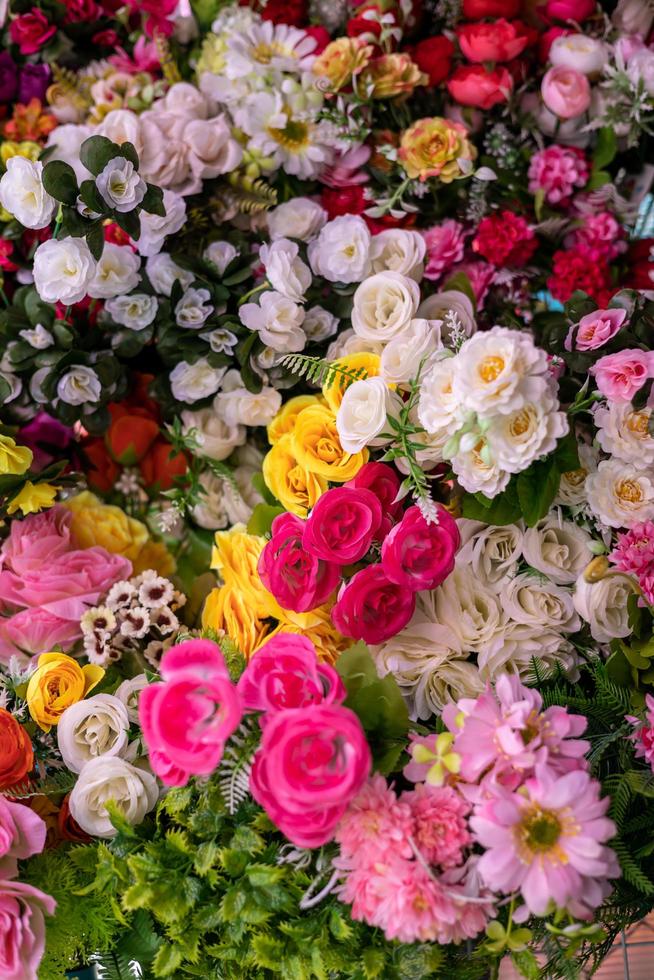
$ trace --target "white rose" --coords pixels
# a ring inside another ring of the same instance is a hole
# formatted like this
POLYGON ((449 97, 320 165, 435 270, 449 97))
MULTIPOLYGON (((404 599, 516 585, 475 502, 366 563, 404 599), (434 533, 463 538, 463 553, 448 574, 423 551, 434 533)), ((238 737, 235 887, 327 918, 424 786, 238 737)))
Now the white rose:
POLYGON ((195 85, 187 82, 176 82, 169 88, 164 97, 155 102, 153 108, 172 113, 188 120, 201 120, 206 119, 209 113, 207 100, 204 94, 197 89, 195 85))
POLYGON ((348 328, 340 333, 330 344, 327 350, 326 356, 326 360, 333 361, 350 354, 362 352, 378 354, 381 355, 385 346, 379 342, 367 340, 356 335, 352 329, 348 328))
POLYGON ((128 746, 128 735, 130 722, 125 705, 117 697, 107 694, 99 694, 73 704, 64 711, 57 727, 58 746, 64 762, 69 770, 78 773, 89 760, 101 756, 123 756, 128 746))
POLYGON ((211 295, 207 289, 198 289, 189 287, 184 293, 176 305, 174 310, 177 326, 188 329, 197 329, 202 327, 214 310, 214 306, 210 303, 211 295))
POLYGON ((182 196, 170 190, 163 190, 163 204, 166 214, 162 216, 141 211, 140 216, 140 235, 135 244, 140 254, 147 257, 155 255, 160 252, 167 235, 174 234, 182 228, 186 220, 186 204, 182 196))
POLYGON ((611 16, 614 25, 623 34, 636 34, 642 37, 647 36, 654 20, 654 10, 646 0, 620 0, 611 16))
POLYGON ((227 267, 239 253, 238 249, 230 243, 225 241, 216 241, 209 244, 203 253, 203 260, 210 263, 215 266, 220 276, 223 276, 227 267))
POLYGON ((493 458, 498 466, 510 473, 517 473, 522 471, 538 458, 552 452, 556 447, 558 440, 570 430, 566 413, 558 410, 558 401, 548 394, 538 404, 528 403, 512 413, 493 416, 485 430, 485 435, 493 458))
POLYGON ((423 367, 432 353, 442 347, 440 332, 441 321, 431 321, 414 317, 405 328, 386 345, 381 355, 380 374, 389 384, 400 384, 405 383, 416 377, 422 363, 423 367))
POLYGON ((548 390, 548 362, 545 352, 537 348, 530 334, 494 326, 490 331, 479 332, 465 341, 456 356, 456 368, 453 379, 453 393, 468 410, 484 415, 507 414, 517 411, 529 402, 540 403, 548 390))
POLYGON ((182 430, 185 435, 190 434, 195 429, 194 436, 197 443, 197 452, 201 455, 219 461, 226 459, 232 452, 235 447, 242 444, 245 440, 246 435, 244 427, 238 424, 228 425, 213 408, 206 408, 195 411, 185 410, 181 413, 182 430))
POLYGON ((594 422, 598 429, 597 438, 600 446, 606 453, 632 465, 637 469, 651 469, 654 465, 654 439, 648 430, 653 409, 645 408, 635 411, 630 402, 609 402, 604 406, 597 407, 594 414, 594 422))
POLYGON ((283 353, 300 351, 306 346, 306 336, 302 328, 304 317, 304 310, 290 299, 276 291, 266 291, 260 294, 259 303, 246 303, 239 310, 240 321, 250 330, 258 332, 263 342, 275 351, 283 353))
POLYGON ((415 314, 420 300, 420 290, 416 282, 401 274, 392 272, 382 272, 369 277, 361 283, 354 293, 351 320, 353 329, 357 335, 365 339, 387 343, 407 327, 415 314))
POLYGON ((374 273, 385 271, 393 271, 404 275, 418 282, 422 279, 424 268, 423 262, 426 250, 426 243, 422 235, 414 231, 399 229, 387 229, 372 237, 370 250, 371 270, 374 273))
POLYGON ((183 134, 188 123, 185 119, 169 112, 154 109, 145 111, 139 118, 143 153, 139 155, 141 172, 146 179, 157 186, 174 191, 185 196, 200 191, 202 184, 201 179, 192 175, 190 171, 188 147, 183 134))
POLYGON ((287 239, 280 239, 269 245, 263 245, 260 250, 259 257, 266 270, 266 277, 273 289, 295 302, 300 303, 304 301, 304 297, 312 282, 311 271, 299 256, 299 245, 287 239))
POLYGON ((317 238, 310 243, 308 249, 309 262, 314 273, 332 282, 350 283, 361 282, 370 272, 370 257, 371 235, 365 222, 360 216, 342 215, 324 225, 317 238))
POLYGON ((461 486, 470 493, 481 492, 490 499, 505 489, 510 479, 510 474, 495 459, 485 438, 479 428, 473 428, 462 436, 458 443, 458 448, 445 445, 442 454, 449 460, 461 486))
POLYGON ((114 297, 105 302, 104 309, 112 318, 115 322, 131 330, 138 331, 142 330, 153 322, 157 314, 158 304, 156 297, 143 293, 134 293, 127 295, 114 297))
POLYGON ((200 474, 199 483, 202 491, 198 499, 198 503, 193 506, 191 511, 194 521, 201 527, 208 530, 219 530, 228 526, 228 518, 224 504, 224 492, 226 481, 221 477, 215 474, 210 470, 205 470, 200 474))
POLYGON ((550 48, 549 59, 552 65, 572 68, 586 75, 599 74, 607 64, 609 51, 607 45, 601 41, 583 34, 572 34, 555 38, 550 48))
POLYGON ((377 437, 387 428, 387 416, 397 416, 402 404, 398 395, 390 390, 386 382, 381 377, 369 377, 351 383, 346 389, 336 415, 336 426, 341 444, 345 452, 358 453, 365 447, 383 445, 389 439, 377 437))
POLYGON ((33 329, 24 329, 19 331, 19 336, 37 350, 42 350, 54 345, 55 342, 51 334, 46 330, 42 324, 38 323, 33 329))
POLYGON ((101 196, 109 208, 121 213, 132 212, 142 201, 146 192, 146 183, 135 168, 132 162, 118 155, 107 162, 102 171, 96 178, 96 186, 101 196))
POLYGON ((522 624, 512 624, 485 646, 478 655, 478 662, 480 675, 484 682, 492 682, 504 674, 516 675, 525 683, 533 682, 534 676, 533 661, 537 660, 544 674, 553 673, 558 663, 568 676, 574 679, 579 659, 572 644, 557 632, 543 627, 535 628, 522 624))
POLYGON ((234 170, 240 164, 243 157, 243 151, 236 140, 232 138, 230 126, 225 116, 221 114, 209 120, 192 120, 185 127, 183 136, 188 150, 188 160, 191 171, 197 179, 211 179, 234 170))
POLYGON ((42 181, 43 164, 39 161, 33 162, 21 156, 12 156, 6 162, 6 171, 0 180, 0 204, 24 226, 31 229, 41 229, 49 225, 59 205, 45 190, 42 181))
POLYGON ((319 343, 332 336, 337 332, 339 324, 339 320, 331 313, 319 305, 317 305, 305 311, 305 317, 302 326, 308 341, 312 343, 319 343))
POLYGON ((447 625, 458 638, 463 652, 479 651, 505 629, 506 619, 500 599, 488 586, 478 580, 469 566, 457 566, 440 587, 432 592, 419 593, 417 599, 417 609, 427 620, 447 625))
POLYGON ((144 673, 122 681, 116 690, 114 695, 125 707, 129 720, 133 724, 140 724, 138 709, 138 700, 141 692, 149 683, 144 673))
POLYGON ((627 637, 631 632, 629 621, 628 603, 629 597, 637 592, 637 586, 634 580, 627 575, 617 572, 611 572, 597 582, 589 583, 582 574, 576 582, 573 598, 575 609, 589 626, 593 639, 599 643, 609 643, 612 639, 627 637))
POLYGON ((451 343, 455 326, 466 338, 472 336, 476 331, 476 323, 474 317, 474 309, 471 300, 463 293, 456 290, 447 290, 435 294, 424 300, 420 305, 417 312, 417 316, 430 320, 442 320, 441 333, 444 343, 451 343))
POLYGON ((308 242, 315 238, 327 220, 327 213, 318 203, 309 198, 299 197, 282 204, 268 212, 268 229, 271 240, 287 238, 308 242))
POLYGON ((142 131, 140 117, 130 110, 124 109, 118 109, 109 111, 96 130, 96 134, 102 135, 121 146, 123 142, 130 142, 135 148, 140 160, 143 149, 142 131))
POLYGON ((59 240, 51 239, 39 245, 35 252, 33 266, 35 286, 40 298, 47 303, 53 304, 60 301, 68 306, 79 302, 87 295, 88 288, 95 274, 96 264, 84 238, 66 238, 59 240))
POLYGON ((501 599, 504 609, 512 620, 536 628, 547 628, 563 633, 577 632, 581 625, 579 617, 576 613, 572 595, 570 591, 532 574, 522 573, 505 581, 501 590, 501 599))
POLYGON ((102 254, 97 264, 95 273, 87 288, 88 295, 94 298, 111 298, 131 292, 139 283, 141 262, 139 256, 135 254, 129 246, 122 246, 111 243, 105 243, 102 254))
POLYGON ((618 459, 603 460, 595 471, 586 478, 586 493, 589 507, 593 514, 604 524, 614 528, 630 528, 633 524, 654 518, 654 474, 639 470, 632 464, 625 463, 618 459))
POLYGON ((654 96, 654 51, 647 48, 643 48, 635 53, 629 60, 627 68, 627 75, 634 85, 642 84, 645 90, 650 96, 654 96))
POLYGON ((194 274, 178 266, 168 253, 160 253, 147 258, 145 267, 147 275, 155 291, 161 295, 170 296, 175 281, 178 280, 184 290, 194 281, 194 274))
POLYGON ((102 386, 96 372, 91 368, 81 365, 73 365, 59 380, 57 386, 57 396, 65 403, 71 405, 80 405, 88 403, 95 403, 100 400, 102 392, 102 386))
POLYGON ((113 801, 121 815, 132 825, 138 825, 156 804, 159 794, 156 778, 146 770, 131 764, 120 758, 108 756, 102 756, 88 761, 82 770, 69 798, 70 813, 82 829, 92 836, 110 839, 117 834, 106 811, 106 802, 113 801))
POLYGON ((503 588, 505 580, 510 579, 515 575, 522 552, 523 530, 516 524, 495 526, 462 518, 456 521, 461 535, 461 546, 455 559, 458 565, 470 565, 477 579, 498 588, 503 588))
POLYGON ((170 381, 172 393, 175 399, 182 402, 191 403, 208 397, 216 393, 219 388, 226 371, 225 367, 214 367, 203 357, 192 363, 182 361, 176 365, 170 375, 170 381))
POLYGON ((574 583, 592 557, 590 546, 592 539, 590 535, 571 521, 561 519, 560 512, 555 510, 532 528, 527 528, 523 541, 523 555, 528 564, 558 584, 567 585, 574 583))
POLYGON ((79 184, 92 176, 81 162, 80 157, 81 144, 94 133, 91 126, 68 123, 56 127, 50 134, 46 142, 46 149, 52 150, 48 155, 48 161, 58 160, 69 164, 74 170, 79 184))
POLYGON ((269 386, 263 386, 260 392, 254 393, 247 390, 243 384, 239 372, 235 370, 230 370, 225 377, 222 391, 214 398, 214 409, 228 425, 268 426, 281 407, 282 399, 280 392, 269 386))
POLYGON ((463 422, 463 410, 458 399, 453 394, 453 384, 456 362, 455 357, 440 357, 435 360, 421 379, 418 403, 418 419, 431 438, 432 444, 438 444, 442 449, 463 422))

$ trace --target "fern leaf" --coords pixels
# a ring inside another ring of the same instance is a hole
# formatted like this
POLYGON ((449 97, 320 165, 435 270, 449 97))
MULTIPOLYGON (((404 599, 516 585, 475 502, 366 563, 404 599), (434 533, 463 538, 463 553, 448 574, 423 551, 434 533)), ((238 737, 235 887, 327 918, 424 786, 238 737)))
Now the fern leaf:
POLYGON ((279 362, 281 366, 285 367, 293 374, 317 385, 331 387, 337 379, 339 384, 344 387, 353 382, 367 377, 367 371, 363 368, 348 368, 337 361, 331 362, 316 356, 297 354, 286 354, 279 362))
POLYGON ((53 773, 41 779, 29 779, 15 786, 0 791, 0 795, 14 799, 20 800, 42 795, 50 796, 55 795, 64 795, 72 789, 76 781, 75 774, 65 770, 52 772, 53 773))
POLYGON ((254 740, 253 722, 248 718, 239 728, 231 738, 223 755, 220 766, 218 777, 219 787, 229 813, 234 814, 238 808, 249 796, 249 782, 256 742, 254 740))
POLYGON ((624 878, 628 882, 645 895, 654 895, 654 884, 650 878, 642 871, 637 862, 622 840, 617 840, 611 844, 619 859, 624 878))

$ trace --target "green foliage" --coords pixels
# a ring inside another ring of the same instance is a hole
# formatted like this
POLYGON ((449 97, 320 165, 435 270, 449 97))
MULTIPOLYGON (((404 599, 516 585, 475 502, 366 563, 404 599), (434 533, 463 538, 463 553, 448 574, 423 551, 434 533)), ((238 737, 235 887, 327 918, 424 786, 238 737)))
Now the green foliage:
POLYGON ((288 354, 280 359, 280 365, 286 368, 292 373, 306 381, 325 386, 330 387, 336 382, 348 384, 366 377, 367 373, 364 368, 352 369, 338 363, 328 361, 318 357, 299 354, 288 354))

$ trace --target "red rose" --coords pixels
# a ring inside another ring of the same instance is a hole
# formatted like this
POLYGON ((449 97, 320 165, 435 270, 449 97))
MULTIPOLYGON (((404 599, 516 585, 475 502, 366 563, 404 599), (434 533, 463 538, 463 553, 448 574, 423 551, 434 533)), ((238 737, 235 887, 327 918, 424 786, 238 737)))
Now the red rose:
POLYGON ((473 23, 463 25, 456 30, 462 52, 469 61, 477 63, 492 62, 505 62, 517 57, 526 47, 529 39, 520 21, 509 22, 502 18, 492 23, 473 23))
POLYGON ((479 20, 489 17, 501 17, 508 18, 515 17, 521 9, 521 0, 463 0, 463 18, 470 20, 479 20))
POLYGON ((489 71, 482 65, 469 65, 459 67, 448 81, 447 86, 451 96, 460 104, 487 110, 498 104, 506 101, 513 90, 513 78, 506 68, 501 66, 489 71))
POLYGON ((85 458, 84 468, 88 484, 93 489, 103 493, 109 493, 113 488, 122 468, 110 457, 102 438, 91 438, 86 440, 80 445, 85 458))
POLYGON ((360 185, 353 185, 340 188, 323 188, 321 196, 321 205, 327 212, 330 220, 338 216, 348 214, 360 214, 372 203, 367 201, 364 195, 364 187, 360 185))
POLYGON ((119 45, 119 37, 115 30, 111 29, 108 29, 103 31, 98 32, 92 36, 92 42, 98 46, 111 48, 113 49, 119 45))
POLYGON ((472 249, 496 266, 522 267, 527 263, 537 247, 537 239, 533 231, 523 217, 508 211, 503 211, 486 216, 480 223, 475 237, 472 243, 472 249))
POLYGON ((449 75, 451 68, 451 62, 454 51, 454 44, 446 36, 434 36, 422 40, 412 49, 411 54, 412 59, 429 78, 429 85, 433 87, 441 83, 449 75))
POLYGON ((162 438, 158 438, 141 461, 139 467, 147 489, 163 491, 170 489, 177 478, 184 475, 187 470, 187 460, 183 453, 175 453, 170 444, 162 438))
POLYGON ((300 27, 307 23, 308 17, 308 13, 306 3, 302 0, 269 0, 261 10, 262 19, 270 21, 275 24, 287 24, 296 27, 300 27))
POLYGON ((20 15, 11 22, 9 30, 12 43, 19 45, 20 54, 29 55, 38 52, 56 32, 56 27, 49 22, 41 10, 35 8, 29 13, 20 15))

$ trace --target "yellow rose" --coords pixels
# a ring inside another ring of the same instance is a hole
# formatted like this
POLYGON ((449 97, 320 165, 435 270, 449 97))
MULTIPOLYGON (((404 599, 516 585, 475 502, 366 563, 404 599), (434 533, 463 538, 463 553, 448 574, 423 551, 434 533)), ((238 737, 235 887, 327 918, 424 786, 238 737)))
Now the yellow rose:
POLYGON ((354 76, 358 75, 369 63, 374 49, 361 38, 340 37, 331 42, 321 53, 314 62, 312 71, 315 75, 327 78, 330 83, 331 90, 335 92, 352 82, 354 76))
POLYGON ((206 599, 202 617, 202 628, 206 629, 223 630, 245 657, 249 658, 267 636, 270 630, 269 623, 254 616, 248 595, 232 585, 225 585, 213 590, 206 599))
POLYGON ((85 491, 66 501, 64 505, 72 512, 72 532, 82 548, 101 546, 111 553, 122 555, 134 563, 138 560, 140 554, 149 537, 148 529, 142 522, 130 517, 119 507, 105 504, 97 497, 89 491, 85 491))
POLYGON ((414 90, 418 86, 427 84, 428 78, 406 53, 392 53, 375 58, 366 68, 361 77, 362 86, 368 95, 376 99, 390 99, 403 95, 408 97, 414 90))
MULTIPOLYGON (((380 372, 380 355, 363 351, 346 355, 333 362, 334 365, 344 368, 351 372, 357 372, 359 379, 378 376, 380 372)), ((322 393, 331 411, 336 414, 341 404, 345 390, 351 382, 346 375, 336 372, 328 376, 328 380, 323 386, 322 393)))
POLYGON ((268 441, 272 447, 285 435, 291 433, 294 427, 296 418, 301 410, 311 405, 323 403, 319 395, 297 395, 285 403, 267 428, 268 441))
POLYGON ((26 158, 32 161, 37 161, 42 149, 37 143, 30 141, 14 142, 16 141, 5 141, 0 148, 0 158, 5 165, 11 157, 20 156, 26 158))
POLYGON ((137 557, 132 563, 134 575, 138 575, 147 570, 154 570, 161 576, 169 578, 176 571, 176 564, 175 560, 162 541, 155 541, 150 538, 144 544, 137 557))
POLYGON ((30 467, 33 457, 33 453, 28 447, 22 446, 18 446, 13 438, 0 434, 0 475, 21 475, 30 467))
POLYGON ((438 117, 419 119, 402 134, 398 154, 398 158, 408 176, 423 181, 431 177, 439 177, 444 184, 467 175, 460 167, 459 160, 473 161, 477 154, 476 148, 466 139, 468 132, 463 125, 438 117))
POLYGON ((265 537, 247 533, 244 524, 237 524, 226 531, 218 531, 215 535, 215 545, 212 552, 211 567, 218 571, 224 584, 233 588, 246 597, 249 603, 250 615, 260 618, 273 617, 277 618, 281 613, 280 607, 261 581, 257 569, 259 558, 266 543, 265 537))
POLYGON ((290 512, 304 518, 319 498, 328 488, 327 480, 312 473, 298 463, 293 453, 292 435, 290 433, 283 436, 269 451, 263 460, 262 469, 264 479, 270 491, 281 503, 290 512))
POLYGON ((343 483, 353 478, 369 457, 367 448, 355 454, 347 453, 341 445, 336 426, 335 414, 324 406, 310 406, 299 413, 292 437, 292 451, 299 465, 316 475, 336 483, 343 483))
POLYGON ((97 665, 91 664, 81 667, 75 659, 62 653, 48 652, 39 656, 37 669, 29 680, 25 697, 31 717, 45 733, 50 731, 51 726, 58 724, 62 714, 69 707, 84 698, 87 693, 101 681, 105 673, 104 669, 97 665))
POLYGON ((17 495, 10 501, 7 507, 7 512, 10 516, 19 509, 23 515, 36 513, 45 508, 51 507, 54 503, 58 488, 47 483, 35 484, 28 480, 17 495))
POLYGON ((352 639, 344 637, 337 631, 332 622, 329 607, 325 606, 320 606, 307 613, 298 613, 288 610, 284 610, 284 619, 280 621, 274 633, 292 633, 305 636, 314 644, 318 657, 330 663, 335 663, 341 653, 352 645, 352 639))

